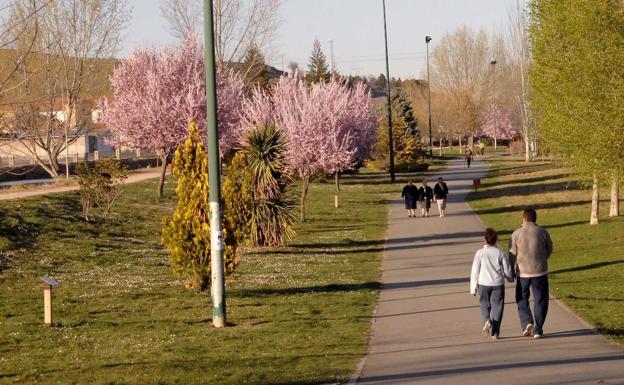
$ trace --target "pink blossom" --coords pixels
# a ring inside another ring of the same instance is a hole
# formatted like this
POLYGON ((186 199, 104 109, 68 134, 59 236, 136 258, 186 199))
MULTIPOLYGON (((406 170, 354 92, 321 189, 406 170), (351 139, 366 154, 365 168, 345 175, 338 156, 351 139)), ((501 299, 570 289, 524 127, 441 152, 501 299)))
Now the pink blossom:
MULTIPOLYGON (((113 93, 113 99, 105 104, 104 120, 112 134, 111 141, 114 145, 143 148, 170 153, 188 136, 188 123, 195 119, 201 131, 205 131, 206 114, 205 97, 205 80, 203 48, 195 38, 188 37, 178 49, 164 48, 138 49, 116 69, 111 78, 113 93)), ((243 83, 241 78, 230 69, 217 68, 217 109, 221 155, 228 151, 236 141, 235 131, 240 121, 240 107, 243 96, 243 83)))

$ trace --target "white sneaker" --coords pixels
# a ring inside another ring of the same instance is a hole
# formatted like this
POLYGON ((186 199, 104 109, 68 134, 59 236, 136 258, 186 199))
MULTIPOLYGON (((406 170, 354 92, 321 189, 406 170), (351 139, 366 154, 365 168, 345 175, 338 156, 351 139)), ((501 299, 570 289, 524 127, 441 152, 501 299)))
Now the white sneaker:
POLYGON ((535 339, 540 339, 544 337, 544 335, 542 334, 536 334, 532 337, 535 339))
POLYGON ((490 320, 487 320, 485 323, 482 331, 484 336, 488 336, 492 334, 491 333, 492 324, 490 320))
POLYGON ((529 337, 532 334, 534 327, 532 323, 529 323, 526 327, 525 332, 524 330, 523 336, 529 337))

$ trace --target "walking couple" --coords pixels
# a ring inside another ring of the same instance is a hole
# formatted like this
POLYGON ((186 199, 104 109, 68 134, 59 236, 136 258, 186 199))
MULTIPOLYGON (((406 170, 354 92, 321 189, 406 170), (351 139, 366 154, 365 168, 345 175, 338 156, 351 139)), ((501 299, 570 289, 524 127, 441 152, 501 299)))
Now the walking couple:
POLYGON ((411 180, 403 189, 401 196, 405 201, 405 208, 408 212, 408 217, 416 217, 417 202, 420 202, 422 217, 428 217, 431 206, 431 201, 437 203, 439 217, 445 217, 446 204, 448 195, 448 188, 442 177, 439 177, 436 184, 433 189, 428 186, 426 178, 422 181, 422 185, 419 189, 411 180))
POLYGON ((552 240, 546 230, 536 225, 537 215, 535 209, 528 209, 523 212, 523 222, 522 227, 513 232, 510 242, 508 256, 496 246, 497 234, 494 229, 487 229, 485 233, 485 246, 476 252, 471 271, 470 293, 474 295, 479 294, 480 307, 484 322, 483 333, 490 336, 494 339, 498 339, 503 315, 505 295, 504 279, 513 282, 516 278, 516 299, 522 332, 524 336, 532 336, 537 339, 543 337, 543 328, 548 310, 549 299, 548 276, 548 268, 547 261, 553 250, 552 240), (533 313, 531 311, 529 300, 532 292, 534 298, 533 313))

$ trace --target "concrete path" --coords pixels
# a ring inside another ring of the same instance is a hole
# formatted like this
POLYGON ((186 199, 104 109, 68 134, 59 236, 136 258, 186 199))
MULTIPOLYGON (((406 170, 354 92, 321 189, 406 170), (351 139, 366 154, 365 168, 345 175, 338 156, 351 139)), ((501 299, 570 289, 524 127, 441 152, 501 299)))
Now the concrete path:
POLYGON ((472 185, 472 179, 485 173, 485 164, 477 160, 470 170, 464 168, 463 161, 452 161, 449 169, 441 174, 448 182, 451 193, 447 217, 408 218, 400 199, 391 204, 387 242, 384 251, 382 287, 368 354, 358 384, 506 384, 624 384, 624 349, 608 342, 557 301, 552 300, 545 328, 546 337, 538 341, 521 335, 512 285, 507 286, 505 311, 500 340, 494 341, 481 335, 482 323, 477 299, 469 294, 469 273, 475 251, 482 246, 483 224, 463 200, 472 185))
MULTIPOLYGON (((0 200, 7 200, 20 199, 35 196, 51 194, 77 190, 79 189, 78 183, 74 185, 63 185, 59 186, 51 185, 42 185, 34 188, 23 190, 9 190, 0 192, 0 200)), ((149 179, 160 177, 160 171, 157 167, 152 169, 146 169, 128 174, 128 178, 124 182, 124 184, 137 182, 149 179)))

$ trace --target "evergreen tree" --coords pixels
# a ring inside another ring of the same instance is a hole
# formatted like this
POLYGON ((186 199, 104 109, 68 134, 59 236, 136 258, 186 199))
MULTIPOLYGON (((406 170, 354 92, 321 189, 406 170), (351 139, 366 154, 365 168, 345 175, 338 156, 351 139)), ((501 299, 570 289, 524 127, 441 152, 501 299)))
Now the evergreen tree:
POLYGON ((269 80, 266 68, 266 63, 263 55, 256 45, 251 45, 247 51, 242 66, 242 72, 245 76, 244 77, 246 84, 253 86, 257 86, 263 89, 268 89, 269 84, 269 80))
MULTIPOLYGON (((411 103, 405 93, 398 89, 392 91, 391 102, 392 104, 391 109, 393 125, 393 142, 395 153, 397 169, 404 169, 408 171, 416 168, 418 164, 419 159, 424 156, 424 151, 420 142, 420 132, 418 126, 418 121, 414 114, 411 103)), ((389 150, 388 131, 387 120, 384 119, 378 130, 378 141, 376 146, 377 154, 377 159, 386 162, 389 150)))
MULTIPOLYGON (((203 292, 209 288, 211 276, 210 253, 210 235, 209 188, 207 168, 207 153, 199 137, 199 132, 194 122, 190 122, 189 135, 185 142, 184 146, 179 146, 175 154, 173 166, 173 172, 178 181, 176 192, 178 199, 178 203, 171 219, 163 217, 162 242, 169 251, 171 265, 174 275, 186 279, 186 286, 203 292)), ((232 272, 237 262, 237 256, 236 243, 225 246, 224 260, 226 267, 226 273, 232 272)), ((224 238, 227 244, 229 233, 232 229, 224 226, 224 238)))
POLYGON ((331 76, 328 66, 326 56, 322 51, 320 43, 317 38, 314 43, 312 53, 310 57, 310 61, 308 65, 308 70, 306 74, 306 81, 309 83, 315 83, 324 82, 329 80, 331 76))

